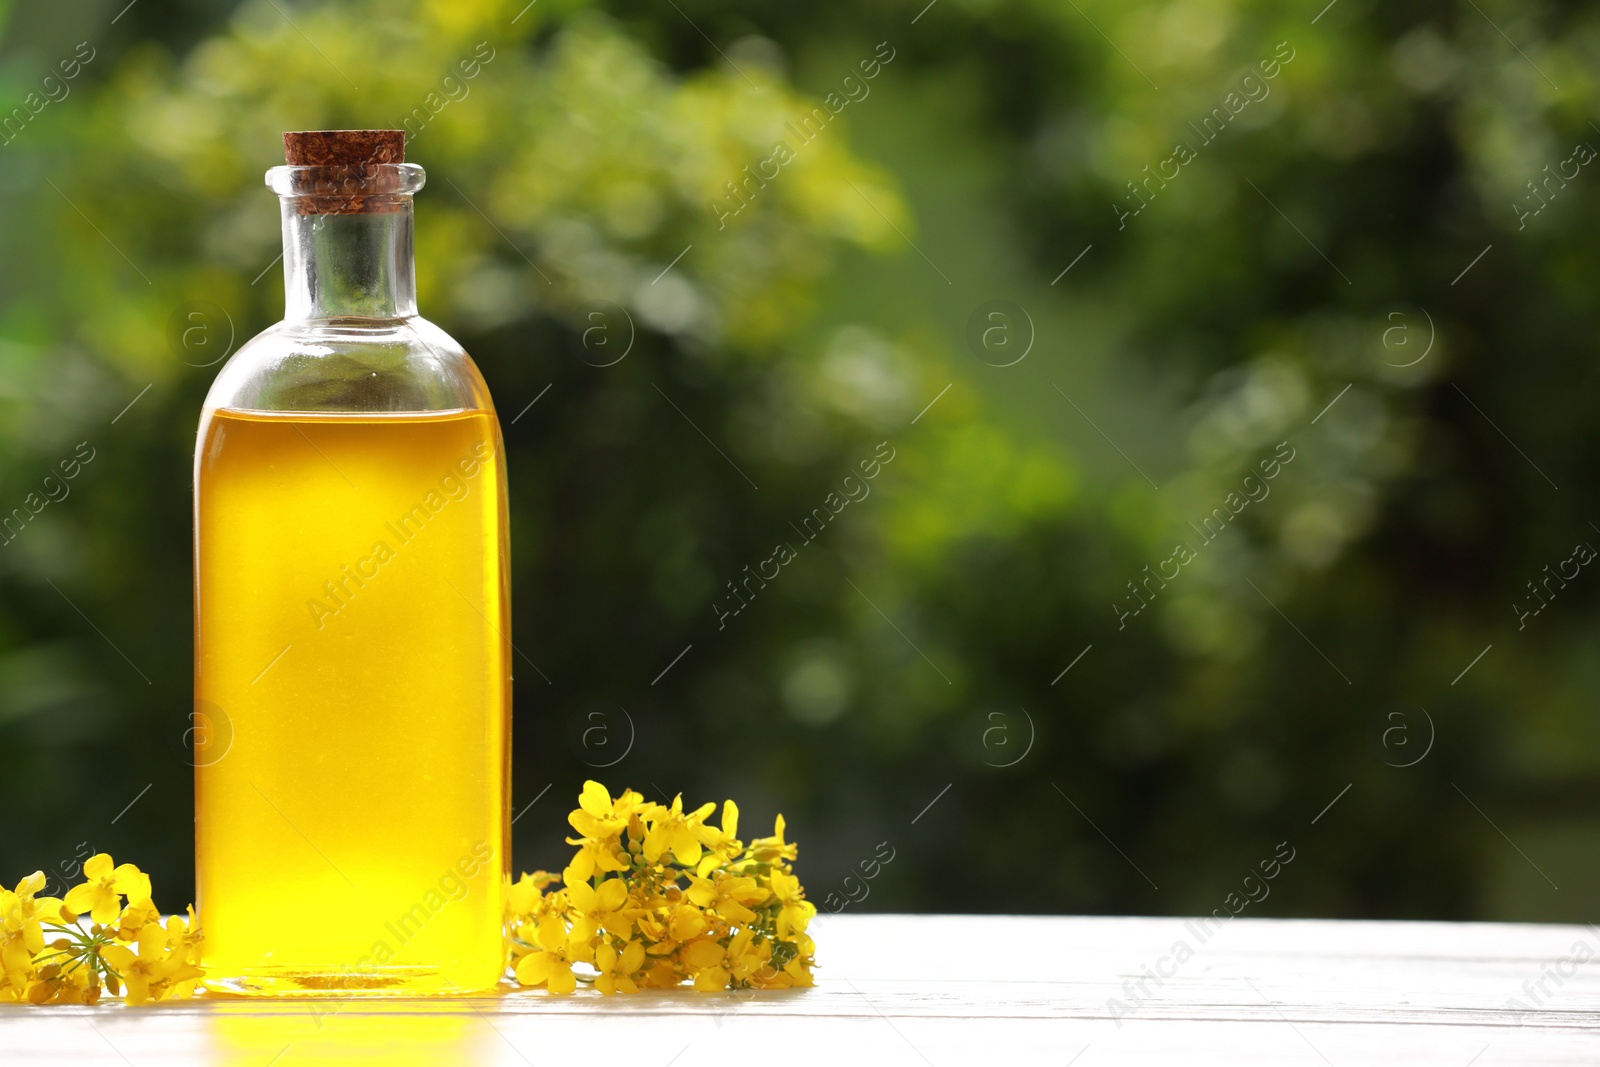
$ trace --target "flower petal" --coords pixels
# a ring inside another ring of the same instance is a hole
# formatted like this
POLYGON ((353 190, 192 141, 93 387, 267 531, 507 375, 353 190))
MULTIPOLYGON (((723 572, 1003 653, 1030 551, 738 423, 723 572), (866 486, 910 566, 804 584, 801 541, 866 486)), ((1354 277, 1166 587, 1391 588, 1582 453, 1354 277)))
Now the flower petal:
POLYGON ((143 960, 148 961, 156 960, 162 957, 166 948, 167 939, 165 931, 156 923, 150 923, 139 930, 137 941, 139 957, 143 960))
POLYGON ((113 873, 113 887, 117 892, 127 895, 130 901, 145 900, 151 898, 151 885, 149 877, 134 864, 125 863, 116 867, 113 873))
POLYGON ((576 978, 568 964, 559 962, 545 984, 550 993, 559 995, 572 993, 576 988, 576 978))
POLYGON ((589 779, 584 785, 579 801, 581 809, 597 818, 604 818, 613 815, 613 804, 609 793, 601 783, 589 779))
POLYGON ((89 911, 95 900, 95 888, 92 884, 86 883, 72 887, 68 891, 63 902, 65 907, 74 912, 81 913, 89 911))
POLYGON ((596 896, 599 907, 605 910, 612 911, 622 906, 627 900, 628 892, 626 881, 621 878, 614 878, 601 882, 596 896))
POLYGON ((560 915, 548 914, 540 920, 537 929, 537 936, 540 944, 545 950, 558 951, 565 949, 568 941, 568 935, 567 928, 560 915))
POLYGON ((683 958, 688 965, 698 970, 715 967, 721 963, 725 956, 724 948, 713 940, 705 939, 690 943, 684 951, 683 958))
POLYGON ((643 965, 645 958, 645 951, 642 942, 630 941, 626 946, 621 956, 621 971, 631 974, 637 972, 643 965))
POLYGON ((515 971, 516 980, 523 986, 535 986, 547 981, 553 971, 554 957, 548 952, 533 952, 523 958, 517 965, 515 971))
POLYGON ((694 986, 697 990, 705 992, 717 992, 727 988, 729 977, 728 972, 718 967, 713 967, 702 971, 695 976, 694 986))
POLYGON ((700 860, 702 853, 702 847, 698 837, 691 832, 686 831, 675 840, 673 846, 673 852, 679 863, 693 868, 700 860))
POLYGON ((93 894, 94 902, 89 914, 94 921, 103 925, 111 924, 116 920, 120 912, 120 902, 118 896, 114 891, 100 887, 96 887, 93 894))
POLYGON ((114 971, 125 976, 136 962, 137 958, 132 950, 122 944, 108 944, 103 947, 100 954, 105 963, 114 971))
POLYGON ((587 913, 596 910, 599 898, 598 893, 587 881, 575 881, 568 884, 567 892, 569 901, 574 909, 582 913, 587 913))
POLYGON ((7 939, 0 943, 0 965, 6 972, 17 973, 26 972, 30 967, 32 954, 22 942, 17 940, 7 939))

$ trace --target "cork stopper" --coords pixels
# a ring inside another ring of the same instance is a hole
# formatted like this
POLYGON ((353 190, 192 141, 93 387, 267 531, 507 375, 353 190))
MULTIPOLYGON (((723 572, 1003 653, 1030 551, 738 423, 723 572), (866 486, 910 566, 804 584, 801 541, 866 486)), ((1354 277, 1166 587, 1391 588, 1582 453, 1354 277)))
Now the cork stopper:
POLYGON ((286 161, 290 167, 309 168, 296 182, 307 190, 293 201, 298 214, 339 214, 390 213, 400 211, 405 198, 397 195, 407 181, 392 164, 404 164, 405 131, 398 130, 331 130, 327 131, 292 131, 283 133, 286 161))
POLYGON ((405 132, 398 130, 331 130, 327 131, 293 131, 282 134, 287 163, 292 166, 354 166, 366 164, 404 163, 405 132))

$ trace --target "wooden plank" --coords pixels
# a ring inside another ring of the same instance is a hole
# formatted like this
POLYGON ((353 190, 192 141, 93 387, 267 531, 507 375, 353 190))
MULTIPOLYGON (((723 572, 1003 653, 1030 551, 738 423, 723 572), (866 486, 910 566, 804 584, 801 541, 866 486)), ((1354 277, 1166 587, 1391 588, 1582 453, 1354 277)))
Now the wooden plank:
POLYGON ((586 990, 566 999, 523 990, 492 999, 255 1001, 209 998, 142 1009, 7 1008, 0 1011, 0 1064, 232 1064, 285 1067, 319 1064, 546 1064, 564 1057, 622 1056, 648 1067, 751 1055, 767 1065, 835 1060, 879 1064, 969 1064, 1003 1057, 1007 1062, 1068 1064, 1443 1064, 1456 1067, 1519 1063, 1592 1064, 1600 1059, 1600 930, 1571 926, 1246 920, 1202 924, 1175 919, 866 915, 822 916, 815 927, 822 964, 815 990, 707 995, 677 991, 605 998, 586 990))

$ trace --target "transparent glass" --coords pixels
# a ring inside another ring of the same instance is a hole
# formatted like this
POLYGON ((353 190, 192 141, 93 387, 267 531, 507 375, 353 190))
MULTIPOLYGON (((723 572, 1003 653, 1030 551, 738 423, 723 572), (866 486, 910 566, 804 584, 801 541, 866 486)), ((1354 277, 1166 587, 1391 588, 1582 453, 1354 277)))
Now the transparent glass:
POLYGON ((241 994, 446 994, 490 989, 504 971, 501 925, 509 843, 509 618, 505 478, 500 427, 482 377, 459 343, 417 314, 412 256, 412 196, 424 183, 420 166, 389 164, 358 167, 278 167, 266 175, 283 204, 285 319, 245 344, 218 373, 201 412, 195 466, 195 688, 197 895, 209 988, 241 994))

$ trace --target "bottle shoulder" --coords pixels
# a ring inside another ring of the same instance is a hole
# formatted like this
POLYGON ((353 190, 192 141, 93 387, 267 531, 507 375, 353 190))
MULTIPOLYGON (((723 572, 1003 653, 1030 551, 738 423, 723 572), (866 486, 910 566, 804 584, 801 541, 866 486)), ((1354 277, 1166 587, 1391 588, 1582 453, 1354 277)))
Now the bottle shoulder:
POLYGON ((345 412, 416 412, 494 409, 481 373, 461 345, 436 325, 418 316, 390 319, 322 319, 279 322, 245 343, 221 368, 208 393, 205 410, 224 408, 260 411, 345 412))

